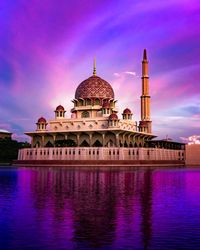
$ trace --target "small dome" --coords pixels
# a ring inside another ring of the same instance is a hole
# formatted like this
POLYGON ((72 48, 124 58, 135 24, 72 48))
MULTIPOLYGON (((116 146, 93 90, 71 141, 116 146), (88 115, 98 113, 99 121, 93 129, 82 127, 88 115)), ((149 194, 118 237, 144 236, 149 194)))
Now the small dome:
POLYGON ((95 75, 92 76, 80 83, 76 90, 75 94, 75 98, 77 99, 82 98, 84 99, 89 98, 95 98, 106 99, 106 98, 110 99, 114 99, 114 92, 111 86, 108 82, 101 78, 95 75))
POLYGON ((65 111, 64 107, 62 105, 58 105, 60 106, 57 106, 56 111, 65 111))
POLYGON ((132 114, 131 110, 129 108, 125 108, 127 109, 124 109, 123 114, 132 114))
POLYGON ((47 123, 46 119, 44 117, 40 117, 38 120, 38 123, 47 123))
POLYGON ((109 120, 118 120, 118 118, 117 114, 113 113, 109 116, 109 120))

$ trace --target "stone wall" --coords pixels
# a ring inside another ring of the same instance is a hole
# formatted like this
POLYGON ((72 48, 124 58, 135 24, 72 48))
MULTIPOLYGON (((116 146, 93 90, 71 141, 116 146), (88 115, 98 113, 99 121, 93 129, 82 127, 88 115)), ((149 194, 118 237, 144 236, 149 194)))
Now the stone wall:
POLYGON ((200 144, 194 144, 190 145, 186 145, 186 165, 188 166, 197 165, 195 166, 200 166, 200 144))

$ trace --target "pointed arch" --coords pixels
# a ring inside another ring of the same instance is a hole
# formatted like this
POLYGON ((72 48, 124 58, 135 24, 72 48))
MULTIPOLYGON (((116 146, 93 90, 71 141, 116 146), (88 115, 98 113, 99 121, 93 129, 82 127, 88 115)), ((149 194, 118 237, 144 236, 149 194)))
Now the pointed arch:
POLYGON ((104 145, 103 144, 102 134, 96 131, 96 133, 95 131, 92 135, 92 138, 91 145, 95 145, 94 144, 97 140, 101 143, 100 144, 104 145))
POLYGON ((101 142, 98 140, 96 140, 93 145, 93 147, 102 147, 103 146, 101 142))
POLYGON ((116 143, 116 138, 115 133, 114 133, 110 131, 108 132, 106 132, 105 135, 105 146, 106 144, 109 148, 109 145, 113 145, 111 146, 114 147, 116 143))
POLYGON ((125 140, 124 147, 128 147, 128 145, 126 141, 125 140))
POLYGON ((84 139, 80 145, 80 147, 89 147, 90 146, 88 142, 85 140, 84 139))

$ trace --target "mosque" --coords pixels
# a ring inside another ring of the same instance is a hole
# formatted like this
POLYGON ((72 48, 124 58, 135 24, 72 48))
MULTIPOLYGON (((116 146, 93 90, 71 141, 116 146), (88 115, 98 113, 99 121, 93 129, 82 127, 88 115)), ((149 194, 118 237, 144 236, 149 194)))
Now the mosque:
POLYGON ((114 91, 110 84, 100 77, 96 75, 96 63, 94 63, 93 75, 79 84, 76 90, 73 102, 74 106, 71 110, 71 118, 65 118, 65 113, 66 111, 63 106, 59 105, 55 110, 55 119, 48 121, 43 117, 39 118, 36 124, 37 128, 36 131, 25 133, 32 138, 32 147, 50 147, 60 144, 66 144, 66 146, 91 147, 144 147, 146 141, 148 141, 155 137, 152 133, 152 123, 150 117, 150 103, 149 88, 148 63, 146 50, 144 50, 142 65, 142 84, 141 107, 141 120, 138 125, 134 119, 132 109, 126 108, 123 112, 121 118, 116 108, 116 103, 114 91))
POLYGON ((156 160, 183 160, 184 156, 184 151, 181 145, 171 144, 173 147, 167 149, 159 147, 159 141, 154 141, 154 149, 148 147, 156 136, 152 132, 152 123, 150 115, 150 105, 149 84, 148 65, 147 52, 145 48, 143 53, 142 66, 142 75, 141 112, 141 118, 139 122, 135 121, 131 108, 126 108, 121 115, 118 113, 114 91, 110 84, 96 74, 96 62, 94 61, 93 75, 79 84, 75 92, 75 97, 73 100, 73 107, 71 110, 71 117, 66 119, 65 115, 66 111, 64 107, 60 105, 55 108, 55 118, 48 121, 43 117, 39 118, 36 124, 36 130, 32 132, 26 132, 25 134, 31 137, 31 149, 21 149, 19 153, 18 160, 143 160, 147 159, 156 160))

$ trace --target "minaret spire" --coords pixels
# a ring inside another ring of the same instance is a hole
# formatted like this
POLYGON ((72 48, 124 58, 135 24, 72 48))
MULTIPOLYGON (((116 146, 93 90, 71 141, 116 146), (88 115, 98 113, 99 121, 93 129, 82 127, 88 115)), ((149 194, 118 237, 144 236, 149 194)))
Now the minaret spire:
POLYGON ((96 58, 94 56, 93 69, 93 76, 96 76, 96 58))
POLYGON ((143 54, 143 61, 147 61, 147 53, 146 49, 144 49, 143 54))
MULTIPOLYGON (((146 77, 147 79, 148 77, 148 67, 147 52, 145 48, 143 52, 142 68, 142 79, 146 77)), ((147 84, 145 85, 148 85, 148 81, 147 84)))

